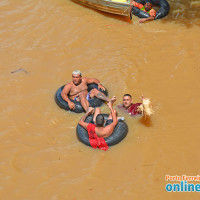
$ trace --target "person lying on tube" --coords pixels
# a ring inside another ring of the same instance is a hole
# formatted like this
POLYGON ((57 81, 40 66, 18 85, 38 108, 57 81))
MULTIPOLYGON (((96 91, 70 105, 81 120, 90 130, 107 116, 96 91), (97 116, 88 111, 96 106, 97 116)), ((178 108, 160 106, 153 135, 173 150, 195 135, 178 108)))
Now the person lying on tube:
POLYGON ((144 5, 136 2, 137 1, 132 1, 133 6, 139 8, 139 9, 144 11, 145 12, 149 13, 150 17, 146 18, 143 18, 139 20, 139 23, 143 23, 147 21, 151 21, 155 19, 156 15, 156 10, 152 8, 152 3, 150 1, 145 3, 144 5))

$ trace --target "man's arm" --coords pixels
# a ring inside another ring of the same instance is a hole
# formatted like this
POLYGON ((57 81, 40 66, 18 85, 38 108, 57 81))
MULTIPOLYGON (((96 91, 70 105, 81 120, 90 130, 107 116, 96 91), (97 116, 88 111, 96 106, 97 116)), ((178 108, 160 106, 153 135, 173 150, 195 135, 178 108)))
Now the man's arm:
POLYGON ((84 116, 80 119, 79 124, 80 125, 87 130, 87 125, 89 124, 85 122, 86 117, 91 114, 93 114, 91 113, 95 110, 92 108, 90 109, 89 109, 87 113, 83 115, 84 116))
POLYGON ((91 84, 94 83, 98 85, 98 89, 103 89, 101 90, 105 91, 105 89, 103 85, 102 85, 98 79, 94 78, 87 78, 87 84, 91 84))
POLYGON ((87 80, 87 84, 89 84, 94 83, 98 85, 100 82, 98 79, 94 78, 87 78, 86 82, 87 80))
POLYGON ((85 113, 87 114, 83 114, 85 115, 80 119, 79 124, 80 125, 87 130, 87 125, 89 124, 85 122, 85 120, 88 115, 88 113, 85 113))
POLYGON ((152 8, 149 13, 150 15, 150 17, 141 19, 140 18, 139 23, 143 23, 147 21, 151 21, 155 19, 156 15, 156 10, 152 8))
POLYGON ((71 86, 70 82, 69 84, 66 84, 63 89, 61 93, 62 98, 67 102, 69 102, 70 101, 68 97, 69 91, 70 93, 71 86))
POLYGON ((70 84, 66 84, 61 93, 62 98, 68 103, 70 109, 74 109, 75 108, 75 104, 73 102, 72 103, 68 97, 68 95, 71 89, 71 84, 69 83, 70 84))
POLYGON ((137 1, 132 1, 133 6, 138 8, 140 9, 145 5, 135 2, 137 1))
POLYGON ((147 21, 151 21, 155 19, 155 17, 151 16, 147 18, 143 18, 139 20, 139 23, 143 23, 147 21))
POLYGON ((99 134, 98 132, 98 136, 103 137, 108 137, 113 133, 114 129, 118 122, 117 118, 117 114, 116 110, 114 110, 112 105, 110 101, 108 104, 107 104, 111 111, 111 114, 113 122, 109 125, 107 125, 99 134))
POLYGON ((111 102, 110 102, 107 104, 111 111, 112 118, 113 122, 111 125, 113 125, 115 127, 117 124, 118 123, 117 118, 117 114, 116 110, 114 110, 111 102))

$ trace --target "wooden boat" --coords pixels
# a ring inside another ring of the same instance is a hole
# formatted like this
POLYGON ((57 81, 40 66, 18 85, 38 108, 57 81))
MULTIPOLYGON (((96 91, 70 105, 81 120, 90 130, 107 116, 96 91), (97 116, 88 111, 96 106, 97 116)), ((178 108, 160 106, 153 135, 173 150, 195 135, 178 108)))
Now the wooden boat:
POLYGON ((130 4, 131 0, 72 0, 76 2, 92 8, 102 11, 106 12, 120 15, 129 16, 130 14, 130 8, 131 8, 130 4))

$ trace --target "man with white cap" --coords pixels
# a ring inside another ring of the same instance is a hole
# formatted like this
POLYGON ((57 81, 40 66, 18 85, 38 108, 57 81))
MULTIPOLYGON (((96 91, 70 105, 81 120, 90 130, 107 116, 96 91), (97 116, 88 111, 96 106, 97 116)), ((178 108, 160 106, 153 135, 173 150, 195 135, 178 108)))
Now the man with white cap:
POLYGON ((80 102, 84 110, 87 112, 89 108, 89 104, 88 100, 89 100, 92 98, 96 97, 107 102, 112 102, 116 100, 116 99, 115 95, 112 99, 110 99, 107 97, 101 92, 95 88, 88 92, 88 86, 86 85, 94 83, 98 85, 98 89, 103 89, 101 90, 105 91, 105 89, 98 79, 93 78, 89 78, 83 77, 82 76, 81 72, 78 70, 76 70, 72 72, 72 80, 70 83, 66 84, 62 91, 61 95, 64 100, 68 103, 70 109, 75 109, 75 105, 69 98, 74 99, 72 100, 78 101, 80 102))

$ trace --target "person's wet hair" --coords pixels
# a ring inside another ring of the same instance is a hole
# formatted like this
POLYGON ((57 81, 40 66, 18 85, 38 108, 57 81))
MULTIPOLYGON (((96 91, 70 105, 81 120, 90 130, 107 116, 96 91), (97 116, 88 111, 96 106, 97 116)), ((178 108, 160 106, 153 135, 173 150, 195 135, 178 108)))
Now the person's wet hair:
POLYGON ((124 94, 124 96, 122 97, 129 96, 131 98, 133 97, 129 94, 124 94))
POLYGON ((98 114, 96 118, 96 124, 99 126, 103 126, 104 122, 104 117, 100 114, 98 114))
POLYGON ((147 0, 146 3, 148 3, 152 4, 152 1, 151 0, 147 0))

